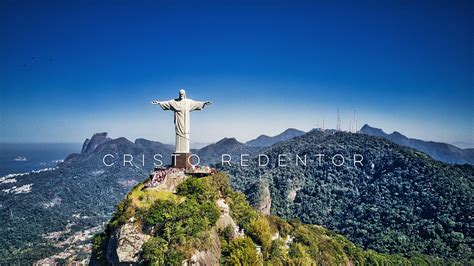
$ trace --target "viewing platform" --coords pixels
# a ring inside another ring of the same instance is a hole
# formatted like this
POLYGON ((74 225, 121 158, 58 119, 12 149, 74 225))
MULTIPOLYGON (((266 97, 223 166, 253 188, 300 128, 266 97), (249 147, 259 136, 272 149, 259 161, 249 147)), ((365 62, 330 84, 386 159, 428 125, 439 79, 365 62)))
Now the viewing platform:
POLYGON ((157 167, 151 172, 149 177, 149 181, 144 184, 144 189, 151 188, 155 188, 159 189, 161 188, 169 190, 172 187, 176 187, 176 184, 181 182, 185 180, 187 175, 188 176, 203 177, 212 174, 217 173, 217 170, 208 166, 199 166, 193 167, 189 169, 176 168, 170 166, 166 167, 157 167))

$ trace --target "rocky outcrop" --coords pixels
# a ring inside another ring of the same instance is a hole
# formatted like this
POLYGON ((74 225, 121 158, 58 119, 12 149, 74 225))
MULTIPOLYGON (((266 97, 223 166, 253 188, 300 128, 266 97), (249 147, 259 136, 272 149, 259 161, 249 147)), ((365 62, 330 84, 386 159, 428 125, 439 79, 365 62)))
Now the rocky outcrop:
POLYGON ((188 266, 209 266, 220 265, 221 247, 219 236, 217 230, 213 229, 210 234, 211 242, 210 247, 202 251, 198 251, 192 255, 190 259, 183 262, 183 265, 188 266))
POLYGON ((220 214, 219 218, 216 223, 217 228, 221 230, 228 226, 231 226, 232 228, 236 228, 237 226, 233 219, 230 215, 230 209, 228 205, 226 204, 224 199, 221 198, 216 201, 217 205, 221 211, 221 216, 220 214))
POLYGON ((84 141, 81 151, 81 153, 84 154, 87 149, 88 146, 90 142, 90 139, 88 138, 84 141))
POLYGON ((296 197, 298 192, 301 188, 302 187, 295 187, 297 188, 290 189, 288 195, 288 201, 292 203, 293 203, 296 197))
POLYGON ((81 154, 85 154, 92 153, 98 146, 111 140, 111 139, 107 137, 107 132, 103 132, 103 133, 95 133, 91 139, 86 139, 83 145, 82 149, 81 154))
POLYGON ((138 263, 139 261, 142 248, 142 245, 151 238, 151 236, 141 233, 134 223, 134 219, 132 217, 127 223, 117 228, 110 238, 107 248, 107 253, 106 257, 109 262, 114 265, 129 264, 138 263))
POLYGON ((249 195, 248 198, 252 205, 264 214, 269 215, 271 211, 272 201, 269 182, 265 177, 261 177, 261 180, 256 182, 248 189, 245 194, 249 195))
POLYGON ((261 211, 263 214, 270 215, 271 209, 271 203, 272 203, 270 191, 269 184, 268 182, 263 182, 260 189, 261 197, 260 203, 258 207, 259 211, 261 211))

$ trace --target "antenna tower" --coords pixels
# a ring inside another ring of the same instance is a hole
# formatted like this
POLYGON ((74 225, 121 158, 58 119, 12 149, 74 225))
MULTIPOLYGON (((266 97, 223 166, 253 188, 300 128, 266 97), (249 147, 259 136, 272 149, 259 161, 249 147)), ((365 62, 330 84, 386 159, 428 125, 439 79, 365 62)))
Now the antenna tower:
POLYGON ((340 117, 339 106, 337 109, 337 129, 336 127, 337 131, 340 131, 341 127, 340 129, 340 117))

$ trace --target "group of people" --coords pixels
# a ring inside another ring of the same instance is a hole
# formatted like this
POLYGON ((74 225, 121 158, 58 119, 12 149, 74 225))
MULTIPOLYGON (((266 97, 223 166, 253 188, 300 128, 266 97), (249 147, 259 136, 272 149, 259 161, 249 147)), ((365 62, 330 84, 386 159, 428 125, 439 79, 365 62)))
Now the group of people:
POLYGON ((211 173, 212 169, 208 166, 193 166, 192 169, 194 172, 202 172, 211 173))
MULTIPOLYGON (((153 172, 150 175, 150 179, 151 180, 146 183, 145 184, 145 188, 148 187, 155 187, 157 186, 164 181, 167 175, 176 173, 184 171, 184 169, 174 168, 155 168, 153 172)), ((196 175, 206 175, 211 173, 215 173, 216 171, 215 169, 208 166, 195 166, 190 170, 192 171, 187 171, 185 172, 191 174, 196 175)))
POLYGON ((145 187, 155 187, 162 183, 168 174, 172 174, 181 171, 180 169, 174 168, 168 168, 166 169, 155 169, 151 174, 151 180, 145 184, 145 187))

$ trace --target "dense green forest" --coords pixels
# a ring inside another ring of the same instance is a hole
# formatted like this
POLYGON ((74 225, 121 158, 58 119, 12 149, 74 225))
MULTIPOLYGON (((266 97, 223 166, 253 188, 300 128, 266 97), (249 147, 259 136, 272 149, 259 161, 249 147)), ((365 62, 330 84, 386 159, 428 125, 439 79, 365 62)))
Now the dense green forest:
POLYGON ((201 178, 190 177, 179 186, 176 194, 166 191, 143 190, 143 184, 137 185, 119 205, 113 219, 109 222, 105 231, 94 238, 94 248, 92 256, 92 264, 108 265, 107 252, 111 237, 118 228, 131 221, 144 233, 152 236, 143 246, 140 263, 152 265, 181 265, 183 260, 189 259, 197 250, 202 250, 212 247, 212 236, 217 228, 220 251, 218 258, 221 265, 317 265, 367 264, 420 265, 445 265, 448 261, 413 253, 406 256, 382 254, 372 251, 364 250, 343 237, 320 226, 303 224, 296 220, 286 221, 278 217, 263 215, 249 205, 244 195, 231 189, 227 175, 220 173, 201 178), (245 234, 236 236, 231 226, 220 227, 214 226, 222 213, 215 202, 223 198, 230 208, 230 214, 236 224, 245 230, 245 234))
POLYGON ((270 156, 271 162, 267 167, 259 167, 253 159, 248 167, 234 166, 223 168, 230 173, 233 187, 245 193, 256 208, 262 200, 271 201, 271 213, 286 218, 297 218, 306 223, 320 224, 345 236, 352 241, 363 246, 380 252, 407 254, 418 252, 435 256, 460 260, 472 260, 474 243, 473 235, 474 221, 472 216, 474 212, 474 167, 470 165, 451 165, 434 160, 425 154, 380 138, 365 135, 340 132, 333 134, 317 131, 313 131, 305 135, 277 144, 260 152, 270 156), (278 167, 276 160, 278 154, 287 154, 291 161, 297 156, 308 156, 307 166, 289 164, 285 167, 278 167), (339 167, 332 164, 330 158, 336 154, 343 154, 347 163, 339 167), (363 166, 353 167, 353 154, 363 154, 363 166), (326 154, 322 164, 318 165, 317 153, 326 154), (270 199, 261 193, 266 185, 270 193, 270 199))

